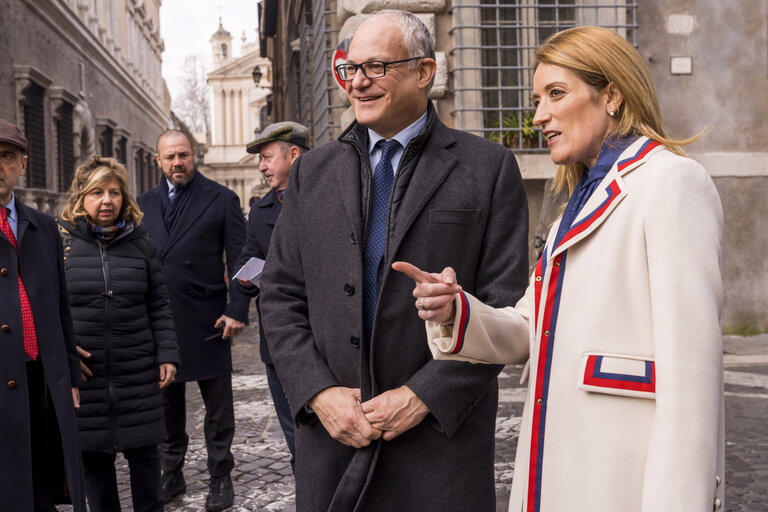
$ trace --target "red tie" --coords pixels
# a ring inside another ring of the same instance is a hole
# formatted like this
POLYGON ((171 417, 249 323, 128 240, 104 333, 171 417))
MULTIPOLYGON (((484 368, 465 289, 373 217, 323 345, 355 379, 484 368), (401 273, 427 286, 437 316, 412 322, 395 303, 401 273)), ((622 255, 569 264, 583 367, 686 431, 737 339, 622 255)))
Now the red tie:
MULTIPOLYGON (((32 310, 27 293, 23 284, 20 271, 18 275, 19 293, 21 306, 23 333, 24 349, 27 354, 32 360, 36 360, 38 356, 38 348, 36 338, 36 334, 32 310)), ((17 241, 8 221, 8 209, 4 207, 0 207, 0 230, 17 250, 17 241)))

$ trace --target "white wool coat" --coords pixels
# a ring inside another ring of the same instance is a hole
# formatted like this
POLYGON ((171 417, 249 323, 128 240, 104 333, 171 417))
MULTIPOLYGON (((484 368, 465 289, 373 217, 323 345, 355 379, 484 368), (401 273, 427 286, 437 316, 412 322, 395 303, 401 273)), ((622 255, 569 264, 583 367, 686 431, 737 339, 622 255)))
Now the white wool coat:
POLYGON ((457 317, 453 329, 427 322, 428 339, 434 357, 484 363, 520 363, 529 358, 530 377, 516 457, 509 511, 556 512, 571 510, 598 512, 706 512, 722 506, 724 465, 723 390, 721 319, 722 294, 721 263, 722 209, 716 189, 706 170, 695 161, 673 154, 657 142, 641 137, 625 150, 583 208, 558 247, 552 247, 560 222, 553 224, 545 250, 524 297, 513 307, 493 309, 466 293, 457 294, 457 317))

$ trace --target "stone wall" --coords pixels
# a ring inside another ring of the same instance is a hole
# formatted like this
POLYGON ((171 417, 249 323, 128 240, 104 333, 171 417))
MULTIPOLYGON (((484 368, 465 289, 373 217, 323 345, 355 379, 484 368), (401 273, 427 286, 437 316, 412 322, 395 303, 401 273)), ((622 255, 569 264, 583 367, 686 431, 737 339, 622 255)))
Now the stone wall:
POLYGON ((1 0, 0 5, 0 49, 5 58, 0 59, 0 116, 23 127, 24 122, 21 104, 25 89, 31 81, 44 87, 46 167, 46 190, 20 188, 19 193, 32 205, 54 215, 62 205, 69 183, 59 183, 57 166, 55 118, 57 109, 64 101, 74 107, 74 141, 75 165, 99 150, 99 137, 105 128, 112 130, 114 143, 124 138, 126 167, 132 180, 132 187, 137 187, 135 158, 141 150, 143 171, 148 174, 146 154, 154 151, 154 141, 158 134, 170 125, 169 112, 163 97, 163 84, 160 72, 160 54, 162 50, 156 0, 98 2, 100 12, 93 11, 95 4, 68 0, 1 0), (118 4, 125 10, 121 14, 123 22, 130 18, 132 24, 125 25, 107 16, 107 9, 117 9, 118 4), (131 26, 136 30, 130 36, 131 26))

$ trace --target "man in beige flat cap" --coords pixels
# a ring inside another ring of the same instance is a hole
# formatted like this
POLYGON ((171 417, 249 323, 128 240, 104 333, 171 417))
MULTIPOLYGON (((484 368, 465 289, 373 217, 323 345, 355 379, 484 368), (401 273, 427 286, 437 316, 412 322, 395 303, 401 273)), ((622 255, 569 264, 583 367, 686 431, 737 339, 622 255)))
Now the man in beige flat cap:
MULTIPOLYGON (((238 263, 240 267, 253 257, 266 259, 273 229, 282 208, 282 200, 287 186, 291 166, 297 158, 308 150, 309 133, 307 128, 295 122, 281 122, 267 126, 256 139, 247 145, 247 152, 260 155, 259 169, 269 184, 271 189, 262 199, 253 204, 250 211, 247 232, 247 238, 238 263)), ((295 463, 294 448, 294 428, 288 401, 279 380, 269 352, 261 320, 259 317, 260 351, 261 358, 265 365, 270 390, 278 418, 291 454, 291 464, 293 469, 295 463)), ((241 290, 248 295, 257 297, 261 290, 249 281, 238 280, 241 290)), ((257 309, 260 313, 257 300, 257 309)))

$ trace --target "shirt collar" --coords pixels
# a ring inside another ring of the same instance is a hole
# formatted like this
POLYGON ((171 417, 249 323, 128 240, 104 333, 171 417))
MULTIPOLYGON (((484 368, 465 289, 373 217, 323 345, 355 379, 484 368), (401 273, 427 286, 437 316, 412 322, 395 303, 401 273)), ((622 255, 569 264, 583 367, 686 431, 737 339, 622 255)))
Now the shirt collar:
POLYGON ((8 215, 9 219, 14 219, 14 221, 17 217, 17 212, 15 204, 15 195, 13 192, 10 200, 4 207, 8 209, 8 215))
MULTIPOLYGON (((409 142, 419 134, 426 124, 428 108, 424 113, 413 123, 392 137, 401 144, 402 148, 406 148, 409 142)), ((385 138, 368 128, 369 142, 369 146, 368 148, 369 154, 373 153, 376 143, 380 140, 384 140, 385 138)))

